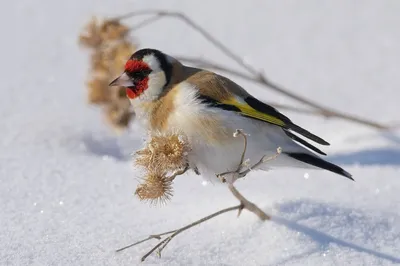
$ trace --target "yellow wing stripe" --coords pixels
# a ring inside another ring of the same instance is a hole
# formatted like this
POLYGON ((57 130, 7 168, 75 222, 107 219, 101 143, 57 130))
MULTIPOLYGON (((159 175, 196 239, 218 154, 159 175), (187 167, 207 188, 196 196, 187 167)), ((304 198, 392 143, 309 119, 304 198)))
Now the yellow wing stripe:
POLYGON ((272 115, 266 114, 259 111, 258 111, 250 106, 246 103, 241 103, 237 101, 233 96, 232 98, 225 100, 221 102, 222 104, 231 105, 237 107, 243 115, 257 119, 268 122, 275 125, 282 127, 286 126, 285 122, 278 118, 272 115))

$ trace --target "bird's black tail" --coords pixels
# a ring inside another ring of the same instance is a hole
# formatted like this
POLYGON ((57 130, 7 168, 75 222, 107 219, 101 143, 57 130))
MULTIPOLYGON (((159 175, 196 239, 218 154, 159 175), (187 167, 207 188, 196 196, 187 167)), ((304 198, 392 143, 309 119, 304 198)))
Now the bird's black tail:
POLYGON ((291 153, 286 152, 285 154, 286 154, 290 157, 302 162, 330 171, 348 178, 354 181, 351 174, 346 171, 340 167, 336 165, 326 161, 318 157, 314 156, 304 153, 291 153))

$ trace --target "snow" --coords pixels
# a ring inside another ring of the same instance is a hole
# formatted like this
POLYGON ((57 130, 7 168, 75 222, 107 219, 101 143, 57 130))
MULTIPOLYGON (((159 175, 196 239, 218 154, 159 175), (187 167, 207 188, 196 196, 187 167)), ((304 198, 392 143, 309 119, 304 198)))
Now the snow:
MULTIPOLYGON (((175 195, 165 207, 150 207, 133 196, 140 174, 133 166, 129 154, 140 146, 143 137, 136 125, 121 136, 117 136, 102 122, 98 109, 86 105, 84 83, 88 65, 87 54, 77 46, 77 37, 83 25, 94 15, 114 15, 138 9, 156 8, 182 11, 207 29, 258 69, 265 71, 270 79, 327 106, 386 123, 399 122, 399 94, 400 78, 398 74, 400 6, 399 1, 334 1, 196 1, 118 1, 104 0, 38 1, 21 0, 3 2, 0 19, 4 36, 1 52, 3 62, 0 113, 0 205, 0 265, 138 265, 142 255, 151 248, 154 241, 115 254, 116 249, 152 234, 176 228, 223 208, 238 204, 224 186, 206 182, 197 176, 190 174, 179 177, 174 186, 175 195)), ((356 183, 324 171, 283 170, 260 174, 255 172, 236 184, 242 193, 274 217, 272 221, 262 223, 252 214, 244 211, 238 219, 235 212, 225 214, 180 235, 165 249, 161 260, 152 254, 144 264, 151 265, 400 265, 400 132, 383 132, 337 120, 326 120, 294 113, 287 113, 293 120, 331 142, 331 146, 326 149, 332 161, 340 164, 353 174, 356 183)), ((176 19, 168 19, 134 33, 141 45, 160 49, 172 54, 203 56, 238 69, 233 62, 176 19)), ((294 103, 285 97, 234 77, 257 97, 282 103, 294 103)))

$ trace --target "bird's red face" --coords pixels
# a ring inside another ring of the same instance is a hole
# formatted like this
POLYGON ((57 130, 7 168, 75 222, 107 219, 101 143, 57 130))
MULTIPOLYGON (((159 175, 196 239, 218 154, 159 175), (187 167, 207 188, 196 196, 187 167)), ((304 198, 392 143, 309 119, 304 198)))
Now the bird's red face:
POLYGON ((125 70, 123 74, 110 83, 110 86, 121 86, 126 87, 126 93, 128 98, 133 99, 137 98, 140 95, 148 88, 149 76, 152 70, 147 63, 140 60, 133 59, 129 59, 125 65, 125 70))

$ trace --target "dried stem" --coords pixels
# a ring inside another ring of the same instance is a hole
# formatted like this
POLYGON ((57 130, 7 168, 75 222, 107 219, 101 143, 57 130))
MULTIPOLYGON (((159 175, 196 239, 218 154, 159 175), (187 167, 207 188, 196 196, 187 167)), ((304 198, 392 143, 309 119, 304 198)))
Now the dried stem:
POLYGON ((233 185, 229 185, 229 189, 233 194, 240 202, 240 204, 235 206, 223 209, 180 228, 158 234, 151 235, 146 238, 116 250, 116 252, 119 252, 147 241, 154 239, 160 240, 155 246, 144 255, 141 259, 142 263, 149 256, 156 251, 159 257, 161 257, 161 253, 174 237, 187 230, 195 226, 205 222, 220 215, 231 211, 238 210, 238 215, 239 217, 243 209, 246 209, 255 214, 263 221, 268 220, 272 218, 264 212, 258 207, 253 203, 247 200, 233 185), (171 235, 163 239, 161 238, 166 235, 171 235))
POLYGON ((226 55, 233 60, 239 65, 243 67, 253 74, 258 72, 250 66, 244 63, 240 56, 237 55, 221 42, 214 37, 206 30, 202 27, 196 23, 184 14, 180 12, 167 11, 163 10, 143 10, 141 11, 137 11, 131 12, 121 16, 113 18, 113 20, 120 20, 125 19, 136 16, 143 15, 153 15, 161 17, 174 17, 180 19, 202 35, 215 46, 226 55))
POLYGON ((233 175, 232 181, 230 182, 232 183, 238 179, 241 178, 245 177, 249 172, 263 164, 269 161, 276 159, 279 154, 281 154, 282 150, 279 146, 276 153, 270 156, 268 156, 264 155, 258 162, 251 166, 246 165, 248 164, 244 162, 245 155, 247 150, 247 135, 241 130, 237 129, 233 135, 235 137, 239 136, 240 135, 243 137, 244 141, 244 147, 238 167, 235 171, 229 171, 218 174, 217 173, 217 178, 221 180, 223 183, 227 182, 225 176, 229 175, 233 175), (243 166, 247 166, 247 169, 243 171, 243 166))
MULTIPOLYGON (((137 245, 152 239, 156 239, 160 240, 162 235, 163 236, 169 234, 173 233, 177 230, 172 230, 174 231, 170 231, 154 235, 150 235, 150 236, 142 240, 138 241, 134 243, 121 248, 117 250, 116 251, 116 252, 120 252, 124 250, 137 245)), ((143 262, 143 259, 142 260, 143 262)))
POLYGON ((159 234, 151 235, 149 237, 119 249, 115 252, 119 252, 152 239, 156 239, 161 240, 157 245, 156 245, 140 259, 143 261, 156 250, 158 254, 161 258, 161 253, 163 249, 167 246, 172 239, 179 234, 193 227, 209 220, 215 217, 230 211, 239 210, 243 208, 242 204, 239 205, 223 209, 205 217, 198 220, 190 224, 175 230, 170 231, 159 234), (161 236, 167 235, 171 234, 170 236, 162 240, 161 236))
POLYGON ((240 216, 242 210, 245 209, 246 209, 251 212, 258 216, 262 221, 269 220, 271 217, 264 212, 257 206, 253 203, 247 200, 232 184, 229 184, 229 188, 233 195, 240 201, 243 208, 240 208, 239 211, 238 216, 240 216))
POLYGON ((245 133, 242 130, 238 129, 234 132, 233 137, 242 136, 244 141, 244 147, 241 156, 240 161, 236 170, 234 171, 229 171, 218 174, 217 175, 217 176, 224 184, 226 181, 225 176, 231 174, 233 174, 239 176, 242 169, 245 163, 245 156, 247 149, 247 137, 245 133))
POLYGON ((141 28, 151 24, 163 18, 163 16, 153 15, 155 16, 153 16, 149 18, 145 19, 139 23, 133 26, 132 27, 131 29, 137 30, 141 28))
POLYGON ((266 78, 264 74, 258 72, 255 76, 246 74, 209 61, 202 59, 179 56, 177 57, 179 60, 194 64, 200 67, 208 68, 224 72, 259 84, 265 86, 286 96, 314 108, 316 110, 309 110, 285 105, 274 103, 269 104, 277 108, 308 114, 319 115, 328 118, 339 118, 356 123, 361 124, 383 130, 391 129, 392 127, 383 124, 359 117, 352 115, 336 111, 323 106, 313 102, 291 92, 279 85, 270 81, 266 78))
POLYGON ((184 167, 186 168, 181 169, 176 171, 168 177, 168 181, 173 181, 176 177, 185 173, 189 170, 189 164, 188 164, 184 167))
POLYGON ((232 74, 257 83, 271 89, 297 101, 316 109, 315 111, 302 110, 295 107, 291 107, 274 104, 271 104, 277 107, 309 114, 320 115, 327 118, 337 118, 383 130, 391 129, 392 127, 373 121, 367 119, 344 113, 323 106, 302 96, 298 95, 271 81, 262 72, 257 70, 244 62, 239 56, 218 40, 207 31, 184 14, 183 13, 163 10, 143 10, 132 12, 113 18, 115 20, 119 20, 126 19, 137 16, 153 15, 153 17, 140 25, 141 27, 146 26, 164 17, 170 17, 179 19, 198 32, 222 52, 246 70, 251 75, 247 75, 220 65, 201 59, 179 57, 184 61, 221 71, 232 74))

